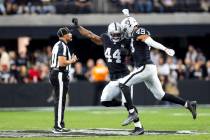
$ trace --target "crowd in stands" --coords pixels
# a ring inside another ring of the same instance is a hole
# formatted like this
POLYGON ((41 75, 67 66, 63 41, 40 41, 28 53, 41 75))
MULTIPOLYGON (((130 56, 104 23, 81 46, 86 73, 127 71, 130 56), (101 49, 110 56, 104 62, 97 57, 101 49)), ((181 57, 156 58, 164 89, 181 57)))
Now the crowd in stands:
POLYGON ((15 51, 11 51, 7 52, 4 46, 0 46, 0 83, 36 83, 41 81, 46 82, 48 82, 49 68, 49 62, 51 55, 51 47, 46 47, 44 50, 40 51, 35 51, 34 53, 30 54, 30 56, 25 53, 21 52, 16 53, 15 51))
MULTIPOLYGON (((34 52, 29 55, 21 52, 10 51, 6 51, 5 47, 1 45, 0 50, 0 83, 27 83, 48 82, 48 75, 50 70, 49 66, 52 46, 45 47, 43 50, 38 50, 34 52)), ((200 49, 195 49, 195 46, 189 45, 186 55, 185 59, 179 59, 175 57, 170 57, 166 56, 163 52, 156 50, 151 50, 151 57, 153 62, 157 65, 160 78, 163 83, 169 83, 176 86, 178 80, 191 79, 210 80, 210 61, 204 55, 200 49)), ((93 82, 102 81, 109 81, 109 75, 108 70, 105 63, 103 59, 98 59, 96 62, 92 59, 88 59, 86 64, 82 64, 81 62, 77 62, 73 67, 70 74, 71 81, 89 81, 93 82)))
POLYGON ((4 15, 25 14, 64 14, 68 13, 79 14, 87 13, 108 12, 121 12, 122 7, 123 8, 127 8, 133 12, 138 13, 146 13, 157 12, 161 13, 170 12, 209 12, 210 10, 210 0, 0 0, 0 14, 4 15), (103 7, 103 6, 99 8, 99 5, 108 5, 107 8, 103 7))
POLYGON ((178 95, 179 93, 177 86, 177 81, 182 80, 191 79, 191 80, 195 79, 200 80, 205 80, 209 81, 210 79, 210 60, 207 60, 203 53, 200 49, 195 49, 193 45, 189 45, 184 59, 179 59, 175 57, 172 57, 164 55, 157 50, 152 50, 151 55, 153 62, 157 65, 159 77, 163 86, 164 90, 169 93, 173 93, 174 95, 178 95))
POLYGON ((167 12, 201 12, 203 11, 208 12, 210 7, 210 1, 208 0, 111 0, 122 8, 127 8, 134 12, 141 13, 161 12, 159 13, 167 12))

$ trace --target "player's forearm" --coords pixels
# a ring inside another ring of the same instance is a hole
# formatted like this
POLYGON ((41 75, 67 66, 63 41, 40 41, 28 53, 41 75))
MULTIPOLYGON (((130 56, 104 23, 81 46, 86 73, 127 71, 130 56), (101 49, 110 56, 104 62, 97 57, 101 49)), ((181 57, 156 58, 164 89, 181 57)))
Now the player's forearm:
POLYGON ((147 45, 157 49, 159 49, 164 51, 168 48, 166 47, 160 43, 157 42, 150 37, 146 38, 148 39, 144 39, 146 40, 144 41, 147 45))
POLYGON ((80 34, 88 38, 93 42, 98 45, 102 45, 102 42, 101 38, 97 35, 88 30, 81 26, 80 25, 78 29, 80 33, 80 34))
POLYGON ((81 26, 79 26, 78 30, 80 33, 82 35, 88 38, 91 38, 92 34, 92 32, 88 30, 81 26))

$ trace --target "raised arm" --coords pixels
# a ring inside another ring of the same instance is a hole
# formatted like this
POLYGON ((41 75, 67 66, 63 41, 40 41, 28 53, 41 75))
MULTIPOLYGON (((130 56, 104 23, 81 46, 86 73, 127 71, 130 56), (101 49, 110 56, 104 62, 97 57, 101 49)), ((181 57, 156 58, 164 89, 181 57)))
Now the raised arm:
POLYGON ((157 49, 159 49, 163 51, 170 56, 173 56, 175 54, 174 50, 166 47, 160 43, 152 39, 152 37, 150 37, 150 33, 146 33, 148 32, 144 30, 146 29, 141 29, 137 31, 138 36, 136 38, 137 41, 140 40, 146 43, 147 45, 157 49))
POLYGON ((73 18, 72 21, 72 22, 76 27, 80 33, 82 35, 88 38, 93 42, 98 45, 102 45, 103 43, 102 38, 99 36, 90 31, 83 27, 79 25, 78 24, 78 19, 77 18, 73 18))
POLYGON ((82 35, 88 38, 93 42, 98 45, 102 45, 103 43, 103 42, 100 36, 99 36, 88 30, 81 26, 80 27, 79 25, 78 30, 80 33, 82 35))

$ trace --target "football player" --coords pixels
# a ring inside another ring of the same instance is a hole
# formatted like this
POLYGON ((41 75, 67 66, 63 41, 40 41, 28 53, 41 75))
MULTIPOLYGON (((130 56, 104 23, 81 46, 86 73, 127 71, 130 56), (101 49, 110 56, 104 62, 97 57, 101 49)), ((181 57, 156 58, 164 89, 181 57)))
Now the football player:
MULTIPOLYGON (((130 42, 124 38, 122 32, 121 28, 121 24, 116 22, 109 24, 107 33, 104 33, 100 36, 97 35, 88 30, 83 27, 78 25, 78 19, 74 18, 72 21, 80 33, 82 35, 88 38, 96 44, 98 45, 102 45, 104 48, 104 53, 109 71, 110 73, 110 78, 111 80, 102 91, 101 100, 101 104, 107 107, 120 106, 122 105, 122 100, 118 100, 117 96, 121 95, 121 90, 120 92, 119 83, 116 81, 118 80, 129 74, 129 71, 124 61, 126 55, 129 55, 130 46, 130 42)), ((133 120, 134 122, 135 129, 130 134, 139 135, 144 133, 144 129, 142 127, 138 117, 137 117, 133 120)), ((123 103, 127 110, 128 110, 127 103, 125 102, 123 103)), ((129 93, 131 92, 132 88, 129 88, 129 93)), ((130 94, 130 99, 132 98, 130 94)), ((133 108, 137 111, 135 107, 133 108)))
POLYGON ((129 115, 127 119, 123 122, 123 126, 127 125, 137 118, 138 118, 138 115, 134 108, 134 106, 130 97, 130 92, 129 87, 132 85, 139 83, 144 82, 147 87, 158 100, 167 101, 184 106, 186 108, 192 113, 193 119, 196 119, 197 114, 196 111, 196 101, 191 101, 185 100, 179 97, 174 96, 170 94, 164 92, 157 74, 157 69, 156 67, 151 60, 150 55, 150 47, 164 51, 167 55, 172 56, 175 54, 174 50, 168 48, 152 39, 151 35, 150 35, 149 31, 141 27, 138 23, 133 17, 129 16, 129 11, 126 9, 124 9, 123 12, 127 17, 121 21, 122 30, 124 31, 127 38, 131 38, 131 44, 133 52, 132 51, 133 56, 134 64, 136 68, 135 70, 125 77, 120 79, 119 81, 119 85, 125 97, 127 105, 129 109, 129 115))

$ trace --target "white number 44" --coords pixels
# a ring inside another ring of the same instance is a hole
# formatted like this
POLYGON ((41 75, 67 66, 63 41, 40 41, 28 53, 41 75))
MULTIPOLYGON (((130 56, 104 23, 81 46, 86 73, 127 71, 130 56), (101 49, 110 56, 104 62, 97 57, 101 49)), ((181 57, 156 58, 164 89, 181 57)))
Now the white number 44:
POLYGON ((105 52, 105 57, 106 57, 108 62, 112 62, 112 58, 116 59, 116 63, 121 63, 121 58, 120 51, 118 48, 113 54, 113 56, 111 56, 111 48, 107 48, 105 52))

